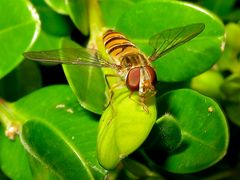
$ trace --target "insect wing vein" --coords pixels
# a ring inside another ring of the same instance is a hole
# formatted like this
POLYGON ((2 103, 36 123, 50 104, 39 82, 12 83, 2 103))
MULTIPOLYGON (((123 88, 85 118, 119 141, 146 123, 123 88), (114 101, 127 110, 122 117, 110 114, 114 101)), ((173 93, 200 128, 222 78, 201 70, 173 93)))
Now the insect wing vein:
POLYGON ((203 23, 199 23, 195 24, 192 24, 185 26, 165 30, 151 37, 148 44, 154 48, 154 50, 152 54, 149 59, 152 61, 153 61, 164 55, 168 52, 189 41, 195 37, 199 34, 204 30, 205 26, 203 23))
POLYGON ((106 67, 115 68, 115 65, 104 59, 103 59, 101 55, 97 50, 84 48, 64 48, 66 49, 61 49, 45 51, 37 51, 27 52, 23 54, 26 59, 28 59, 41 62, 50 62, 56 64, 63 64, 82 65, 86 65, 100 67, 106 67))

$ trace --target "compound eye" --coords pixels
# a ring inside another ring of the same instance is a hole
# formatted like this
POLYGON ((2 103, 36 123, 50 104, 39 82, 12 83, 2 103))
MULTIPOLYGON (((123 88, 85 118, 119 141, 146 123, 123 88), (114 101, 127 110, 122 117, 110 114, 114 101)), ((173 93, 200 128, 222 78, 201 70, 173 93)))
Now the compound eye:
POLYGON ((137 91, 139 90, 140 78, 140 68, 138 67, 131 69, 128 74, 127 78, 126 83, 128 87, 131 91, 137 91))
POLYGON ((151 80, 151 83, 154 84, 157 82, 156 73, 154 69, 150 66, 148 66, 146 67, 151 80))

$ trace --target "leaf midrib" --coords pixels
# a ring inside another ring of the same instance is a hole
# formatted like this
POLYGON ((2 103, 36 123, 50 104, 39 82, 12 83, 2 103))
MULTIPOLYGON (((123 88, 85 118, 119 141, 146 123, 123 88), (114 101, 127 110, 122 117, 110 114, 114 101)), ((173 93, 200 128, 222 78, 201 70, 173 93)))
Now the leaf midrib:
POLYGON ((18 28, 29 24, 34 23, 34 21, 32 20, 30 21, 28 21, 24 23, 20 24, 19 24, 5 28, 1 30, 0 31, 0 35, 4 34, 5 33, 13 30, 18 28))
POLYGON ((207 148, 211 149, 216 152, 219 152, 215 146, 212 146, 209 142, 209 144, 204 141, 201 139, 193 135, 186 131, 182 131, 182 135, 185 136, 186 136, 203 145, 209 147, 207 148))
MULTIPOLYGON (((86 162, 84 160, 82 156, 82 153, 78 151, 78 150, 75 146, 75 145, 71 143, 69 139, 62 133, 50 123, 45 121, 39 120, 35 120, 38 121, 51 129, 54 134, 55 132, 55 135, 61 138, 64 143, 65 143, 67 147, 71 149, 72 151, 78 158, 81 162, 81 163, 86 170, 88 175, 93 179, 94 179, 90 169, 86 162)), ((28 144, 28 151, 30 151, 29 153, 31 154, 38 159, 47 166, 51 169, 46 162, 41 160, 38 156, 32 149, 28 144)), ((53 170, 56 175, 61 178, 63 177, 57 172, 53 170)), ((21 140, 21 141, 25 143, 26 144, 24 139, 20 134, 21 140)))

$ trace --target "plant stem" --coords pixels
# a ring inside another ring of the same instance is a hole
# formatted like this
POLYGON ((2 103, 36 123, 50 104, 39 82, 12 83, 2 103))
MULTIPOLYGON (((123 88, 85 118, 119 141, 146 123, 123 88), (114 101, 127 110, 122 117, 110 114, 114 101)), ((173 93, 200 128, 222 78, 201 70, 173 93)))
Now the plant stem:
MULTIPOLYGON (((90 0, 88 5, 89 19, 90 35, 90 39, 88 44, 88 48, 95 49, 96 49, 100 52, 103 59, 109 59, 109 55, 106 53, 105 48, 103 42, 102 36, 104 29, 104 23, 103 23, 101 10, 99 6, 98 0, 90 0)), ((115 71, 114 71, 109 68, 105 68, 103 69, 102 69, 104 74, 115 74, 115 71)), ((114 83, 115 85, 115 81, 113 81, 114 83)))
POLYGON ((101 39, 100 41, 101 35, 101 34, 103 27, 102 17, 100 8, 98 2, 98 0, 91 0, 88 5, 89 5, 89 17, 90 35, 90 39, 89 46, 97 46, 97 47, 99 50, 101 46, 99 42, 103 41, 101 39))

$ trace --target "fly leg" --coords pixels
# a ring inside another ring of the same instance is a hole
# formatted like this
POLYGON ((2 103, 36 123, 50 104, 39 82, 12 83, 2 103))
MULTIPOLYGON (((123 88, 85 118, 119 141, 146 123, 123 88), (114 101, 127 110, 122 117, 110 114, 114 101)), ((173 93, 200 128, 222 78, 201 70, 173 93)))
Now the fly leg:
POLYGON ((110 93, 110 97, 109 101, 106 106, 106 108, 110 105, 112 109, 112 117, 108 122, 107 124, 109 125, 112 120, 114 116, 114 109, 112 103, 112 101, 114 93, 114 89, 122 85, 123 83, 123 81, 121 81, 112 85, 111 87, 110 84, 108 77, 109 78, 119 78, 119 75, 111 74, 106 74, 105 77, 106 83, 108 87, 110 93))
POLYGON ((131 91, 130 95, 129 93, 129 98, 136 103, 143 107, 143 110, 148 113, 149 113, 149 111, 147 105, 145 103, 145 98, 143 96, 139 96, 140 100, 133 99, 132 96, 134 92, 135 91, 131 91))
MULTIPOLYGON (((149 111, 147 105, 145 103, 145 97, 144 96, 140 96, 140 105, 141 103, 145 112, 149 113, 149 111)), ((157 93, 157 91, 153 91, 147 98, 149 98, 155 96, 157 93)))
POLYGON ((119 75, 113 74, 106 74, 105 77, 106 83, 108 87, 110 94, 109 102, 106 104, 106 108, 107 107, 112 103, 112 99, 114 94, 113 90, 118 87, 122 84, 122 81, 119 82, 114 84, 111 86, 110 85, 109 79, 107 78, 119 78, 119 75))

